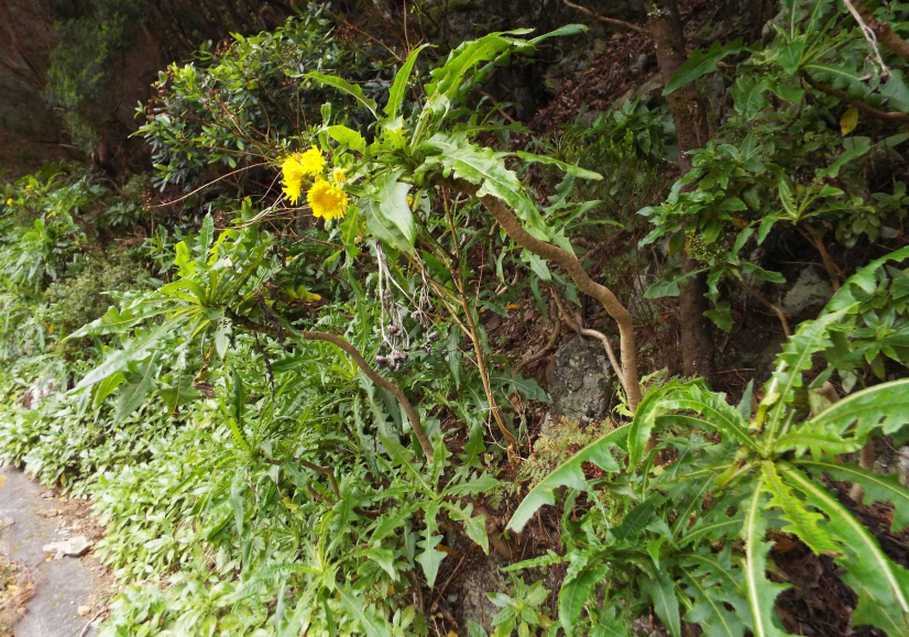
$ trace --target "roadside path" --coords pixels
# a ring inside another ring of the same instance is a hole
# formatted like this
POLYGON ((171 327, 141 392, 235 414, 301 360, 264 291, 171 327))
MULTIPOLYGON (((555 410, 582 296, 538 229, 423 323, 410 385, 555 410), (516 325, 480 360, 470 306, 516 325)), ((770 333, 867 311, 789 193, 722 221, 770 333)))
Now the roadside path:
POLYGON ((85 628, 95 614, 93 607, 96 600, 93 595, 102 584, 100 575, 88 565, 88 558, 64 557, 57 559, 43 551, 44 546, 77 535, 67 528, 67 520, 62 514, 63 502, 55 498, 20 472, 8 467, 0 467, 0 555, 24 567, 29 573, 34 586, 34 596, 27 602, 25 615, 15 627, 15 637, 88 637, 95 634, 94 626, 85 628))

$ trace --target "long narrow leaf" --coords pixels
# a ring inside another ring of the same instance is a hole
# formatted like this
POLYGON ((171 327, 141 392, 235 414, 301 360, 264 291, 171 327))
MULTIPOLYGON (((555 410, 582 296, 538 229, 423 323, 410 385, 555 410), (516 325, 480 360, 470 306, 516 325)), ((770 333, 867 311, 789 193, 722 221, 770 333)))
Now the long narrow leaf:
POLYGON ((909 571, 890 560, 867 528, 821 486, 811 480, 795 467, 783 464, 779 469, 784 479, 804 494, 808 501, 826 514, 831 532, 842 539, 844 553, 835 561, 844 571, 843 580, 858 594, 858 604, 852 617, 855 625, 868 624, 881 628, 893 637, 909 634, 909 571))
POLYGON ((538 509, 545 505, 552 505, 555 501, 554 490, 562 486, 581 490, 587 490, 589 486, 584 475, 583 468, 584 463, 593 463, 605 471, 612 472, 618 471, 620 467, 609 451, 612 446, 623 447, 628 435, 628 424, 612 431, 584 448, 563 463, 536 485, 524 498, 508 522, 507 528, 519 533, 538 509))
POLYGON ((879 502, 886 502, 893 505, 893 516, 891 530, 896 533, 909 526, 909 489, 900 484, 896 477, 875 474, 855 466, 841 464, 836 462, 817 460, 800 460, 796 464, 813 472, 821 472, 837 480, 857 483, 863 487, 866 503, 879 502))

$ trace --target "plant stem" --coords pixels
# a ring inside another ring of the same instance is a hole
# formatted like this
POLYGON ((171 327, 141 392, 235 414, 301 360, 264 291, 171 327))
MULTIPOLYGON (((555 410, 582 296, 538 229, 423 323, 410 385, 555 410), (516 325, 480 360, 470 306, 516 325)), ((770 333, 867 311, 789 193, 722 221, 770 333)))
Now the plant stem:
MULTIPOLYGON (((561 248, 532 236, 525 229, 514 213, 497 198, 488 195, 479 198, 480 202, 493 216, 509 237, 524 248, 543 258, 556 264, 567 273, 581 291, 599 302, 616 323, 619 329, 622 370, 620 377, 627 396, 630 408, 634 411, 641 398, 641 391, 637 363, 637 353, 632 318, 629 312, 610 289, 596 282, 592 279, 576 256, 561 248)), ((469 196, 476 196, 477 187, 465 181, 457 181, 455 187, 469 196)))

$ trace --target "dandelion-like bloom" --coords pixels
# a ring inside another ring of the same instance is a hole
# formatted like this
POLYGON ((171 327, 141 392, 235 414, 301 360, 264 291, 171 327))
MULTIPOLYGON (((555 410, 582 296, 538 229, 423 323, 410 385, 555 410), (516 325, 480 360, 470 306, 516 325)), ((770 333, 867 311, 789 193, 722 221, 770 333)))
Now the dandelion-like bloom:
POLYGON ((314 178, 322 173, 326 165, 326 161, 319 148, 313 145, 310 149, 300 154, 297 154, 301 172, 305 176, 314 178))
POLYGON ((335 168, 332 172, 332 182, 339 186, 345 183, 347 179, 346 173, 343 169, 339 168, 335 168))
POLYGON ((314 217, 323 218, 327 221, 343 217, 348 207, 348 196, 342 189, 319 177, 308 191, 307 196, 307 201, 312 210, 314 217))
POLYGON ((283 191, 292 204, 296 205, 302 196, 304 180, 317 177, 324 171, 326 161, 318 147, 313 146, 308 150, 302 153, 295 153, 285 158, 282 164, 282 173, 284 185, 283 191))

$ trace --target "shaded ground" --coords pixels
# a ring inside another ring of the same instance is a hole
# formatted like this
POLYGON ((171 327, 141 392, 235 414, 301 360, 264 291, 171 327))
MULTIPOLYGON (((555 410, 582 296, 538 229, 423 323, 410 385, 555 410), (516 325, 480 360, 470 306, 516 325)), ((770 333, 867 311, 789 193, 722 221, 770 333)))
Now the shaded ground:
POLYGON ((94 626, 86 627, 96 615, 95 605, 100 597, 98 593, 104 586, 104 578, 90 557, 54 559, 43 551, 42 546, 79 534, 92 536, 97 532, 85 516, 87 504, 58 500, 35 484, 18 471, 5 467, 0 469, 0 589, 11 590, 16 595, 5 596, 0 606, 0 637, 82 637, 94 634, 94 626), (18 614, 22 616, 11 634, 2 620, 14 621, 18 614))

